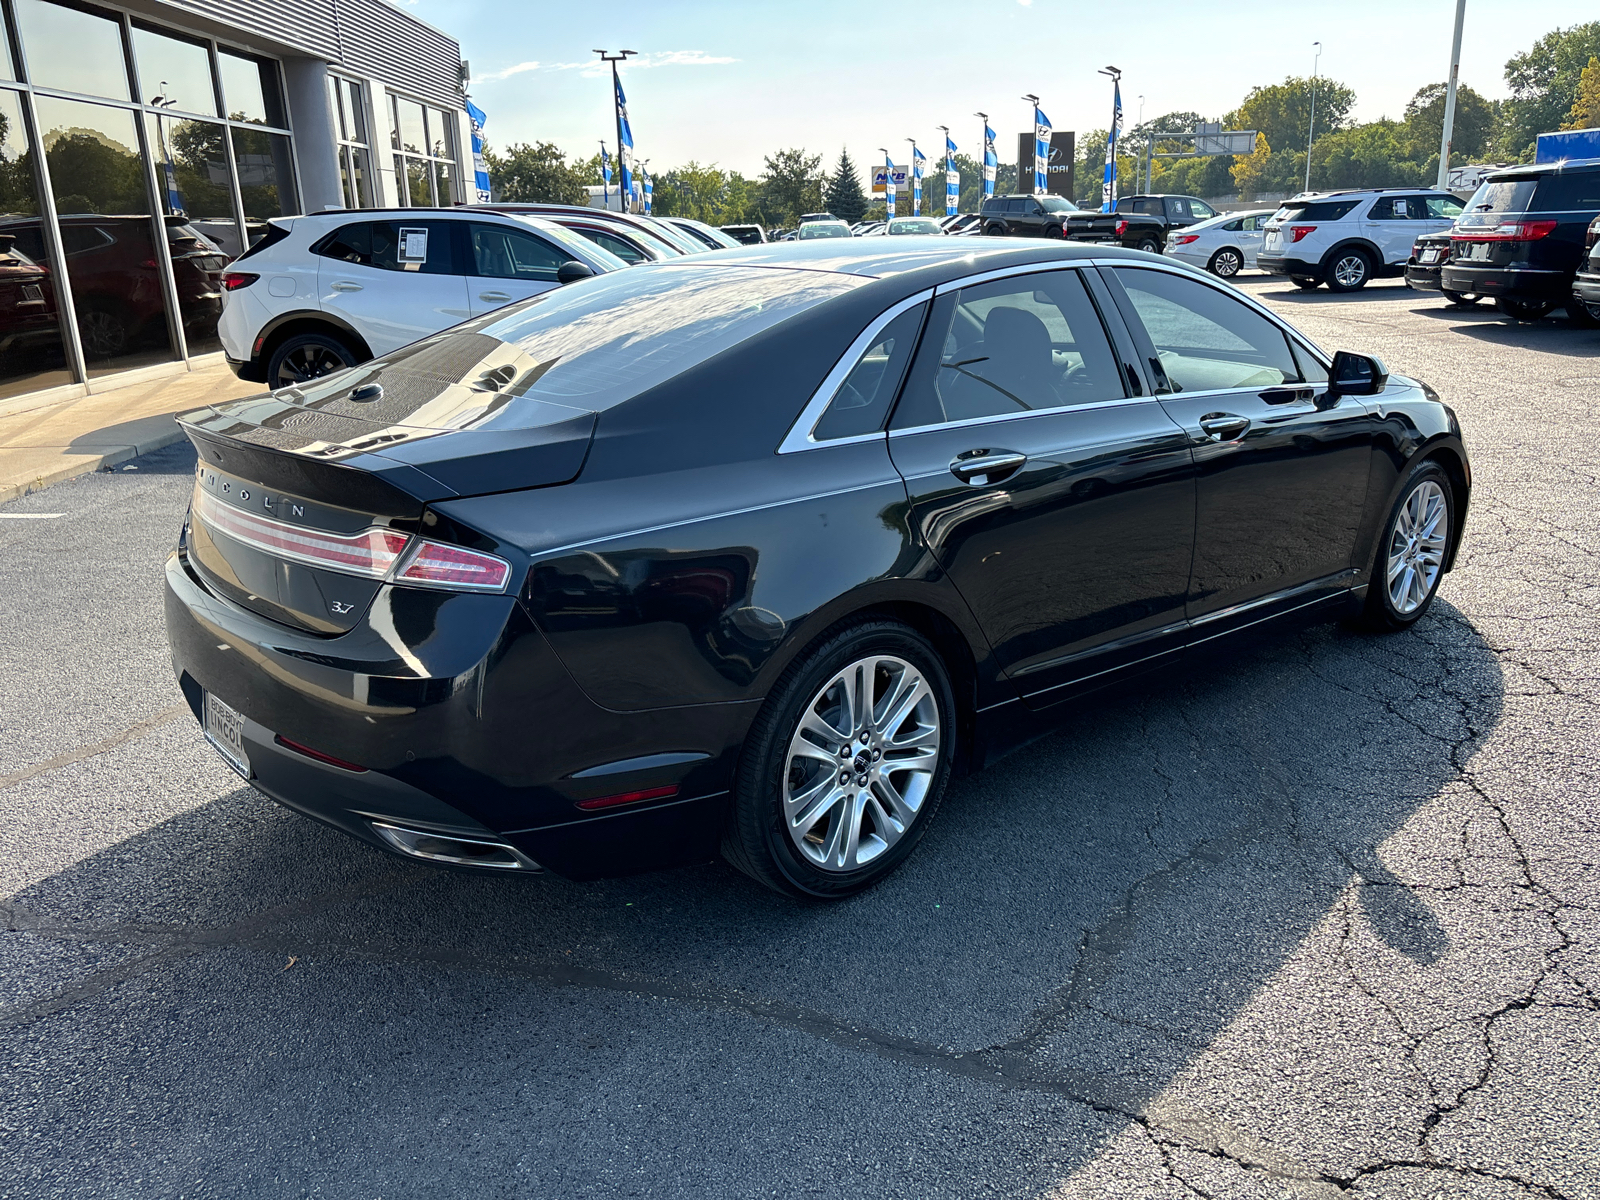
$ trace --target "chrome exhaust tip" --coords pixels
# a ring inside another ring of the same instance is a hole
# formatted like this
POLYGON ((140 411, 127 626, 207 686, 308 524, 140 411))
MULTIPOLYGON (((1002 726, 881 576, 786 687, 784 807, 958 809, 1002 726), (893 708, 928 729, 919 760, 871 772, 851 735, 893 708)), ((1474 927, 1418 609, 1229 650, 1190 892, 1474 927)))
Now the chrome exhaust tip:
POLYGON ((432 831, 408 828, 371 819, 371 827, 388 845, 406 856, 437 863, 504 870, 543 871, 538 864, 508 844, 497 841, 461 838, 432 831))

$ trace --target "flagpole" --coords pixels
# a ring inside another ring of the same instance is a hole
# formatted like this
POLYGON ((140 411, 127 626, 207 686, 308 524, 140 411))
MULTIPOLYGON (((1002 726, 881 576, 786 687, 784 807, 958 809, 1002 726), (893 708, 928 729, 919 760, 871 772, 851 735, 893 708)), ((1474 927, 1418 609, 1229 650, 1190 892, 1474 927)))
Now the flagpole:
POLYGON ((1122 72, 1113 65, 1096 72, 1113 78, 1114 93, 1113 116, 1108 135, 1106 174, 1103 183, 1102 212, 1110 212, 1115 210, 1116 172, 1116 141, 1121 112, 1119 85, 1122 72))
POLYGON ((603 139, 599 141, 601 153, 600 165, 601 167, 603 194, 603 208, 609 212, 609 183, 607 167, 607 155, 603 139))
POLYGON ((979 194, 979 207, 981 212, 982 202, 989 197, 988 172, 989 165, 988 160, 989 149, 988 124, 988 114, 975 111, 973 115, 979 117, 983 122, 983 131, 980 143, 982 148, 980 153, 981 165, 981 172, 979 194))
POLYGON ((613 103, 618 146, 619 190, 619 211, 627 212, 628 198, 623 196, 621 185, 626 180, 627 172, 622 130, 622 114, 618 98, 620 94, 620 83, 617 64, 638 52, 633 50, 623 50, 614 55, 604 50, 593 50, 605 62, 610 63, 613 77, 613 103))

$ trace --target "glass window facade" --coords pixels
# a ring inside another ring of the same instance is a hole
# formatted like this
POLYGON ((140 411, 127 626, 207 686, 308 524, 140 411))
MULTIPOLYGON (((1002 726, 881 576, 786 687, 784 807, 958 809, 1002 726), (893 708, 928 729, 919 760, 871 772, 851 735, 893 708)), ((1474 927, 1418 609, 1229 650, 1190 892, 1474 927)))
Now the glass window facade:
POLYGON ((14 61, 11 40, 0 36, 0 397, 58 384, 91 381, 112 373, 218 350, 217 321, 221 311, 220 276, 230 261, 266 232, 266 219, 300 211, 278 62, 110 9, 52 0, 0 0, 0 23, 8 24, 21 55, 14 61))
POLYGON ((343 200, 347 208, 371 207, 375 205, 370 172, 371 148, 368 134, 367 91, 359 82, 331 74, 328 78, 330 108, 335 126, 343 200))
POLYGON ((456 120, 453 114, 390 93, 387 100, 396 193, 400 203, 407 206, 452 205, 458 199, 459 176, 456 145, 456 120))

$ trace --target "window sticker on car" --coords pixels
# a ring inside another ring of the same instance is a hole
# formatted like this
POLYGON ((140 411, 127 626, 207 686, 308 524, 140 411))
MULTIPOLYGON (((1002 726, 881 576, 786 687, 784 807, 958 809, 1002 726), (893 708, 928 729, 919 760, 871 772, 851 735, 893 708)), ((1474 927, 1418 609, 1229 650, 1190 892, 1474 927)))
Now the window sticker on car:
POLYGON ((1393 200, 1393 209, 1395 218, 1406 218, 1409 216, 1408 201, 1402 198, 1393 200))
POLYGON ((406 270, 416 270, 427 261, 427 250, 428 232, 426 228, 402 227, 399 231, 399 261, 406 270))

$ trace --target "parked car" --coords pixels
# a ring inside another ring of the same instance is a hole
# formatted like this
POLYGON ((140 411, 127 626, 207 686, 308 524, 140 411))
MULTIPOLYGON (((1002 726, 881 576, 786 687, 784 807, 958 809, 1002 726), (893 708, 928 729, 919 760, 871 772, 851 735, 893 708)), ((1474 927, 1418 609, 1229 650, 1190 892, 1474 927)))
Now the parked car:
POLYGON ((1447 231, 1462 210, 1462 203, 1449 193, 1430 189, 1378 189, 1304 194, 1282 205, 1265 225, 1263 243, 1257 257, 1257 269, 1289 277, 1297 287, 1311 291, 1325 282, 1331 291, 1348 292, 1364 287, 1372 278, 1404 275, 1414 240, 1423 233, 1447 231))
POLYGON ((0 234, 0 371, 6 374, 19 373, 27 368, 14 366, 18 361, 41 357, 60 358, 62 346, 58 309, 49 270, 17 247, 18 233, 14 231, 0 234))
POLYGON ((272 220, 269 234, 232 264, 222 279, 225 300, 218 328, 228 363, 241 378, 278 387, 293 385, 353 366, 473 317, 583 278, 625 268, 626 262, 559 224, 536 217, 480 208, 333 211, 272 220))
POLYGON ((1492 297, 1501 312, 1518 319, 1535 320, 1564 303, 1572 320, 1586 325, 1592 317, 1586 305, 1571 301, 1576 273, 1585 258, 1585 235, 1600 210, 1600 160, 1567 161, 1510 168, 1489 176, 1474 193, 1452 232, 1450 257, 1441 272, 1442 286, 1452 291, 1492 297))
POLYGON ((1254 268, 1263 236, 1262 228, 1274 209, 1230 213, 1191 224, 1177 232, 1169 233, 1165 250, 1167 256, 1201 267, 1222 278, 1233 278, 1243 269, 1254 268))
POLYGON ((796 240, 808 240, 832 238, 849 238, 853 236, 847 224, 838 220, 812 220, 803 222, 795 233, 796 240))
POLYGON ((1583 305, 1591 318, 1600 322, 1600 215, 1588 227, 1585 242, 1587 255, 1576 274, 1571 298, 1568 303, 1568 313, 1573 314, 1573 305, 1583 305))
POLYGON ((662 220, 679 228, 701 242, 709 249, 735 248, 742 244, 719 229, 697 220, 681 217, 669 217, 662 220))
POLYGON ((703 252, 705 246, 681 231, 648 217, 582 206, 530 203, 503 203, 471 207, 513 214, 535 216, 554 222, 579 234, 632 265, 703 252))
POLYGON ((859 237, 872 236, 880 236, 884 234, 887 225, 887 221, 864 222, 860 228, 855 231, 855 236, 859 237))
POLYGON ((957 235, 968 229, 979 225, 980 221, 979 213, 962 213, 946 218, 942 223, 945 232, 949 235, 957 235))
POLYGON ((768 240, 762 227, 758 225, 729 225, 720 227, 722 232, 733 238, 743 245, 765 244, 768 240))
POLYGON ((944 231, 937 220, 931 217, 906 216, 894 218, 888 222, 885 231, 888 236, 923 235, 943 235, 944 231))
POLYGON ((1168 670, 1194 645, 1247 644, 1272 627, 1345 615, 1373 630, 1405 629, 1426 613, 1455 557, 1471 479, 1456 417, 1431 390, 1358 353, 1327 354, 1270 310, 1200 270, 1118 248, 1017 240, 857 245, 846 239, 684 259, 611 273, 443 332, 341 375, 182 417, 200 458, 189 514, 165 571, 168 640, 181 692, 222 757, 264 794, 394 853, 440 865, 586 878, 724 856, 760 882, 789 895, 841 899, 894 871, 927 832, 947 781, 1052 728, 1068 699, 1143 672, 1168 670))
POLYGON ((1165 223, 1147 215, 1091 212, 1083 210, 1062 196, 1013 194, 985 200, 981 210, 982 231, 985 236, 1026 236, 1119 244, 1157 254, 1162 250, 1166 233, 1165 223))
POLYGON ((1172 194, 1138 194, 1119 198, 1114 211, 1123 215, 1134 214, 1151 217, 1161 222, 1169 241, 1172 231, 1187 228, 1215 218, 1220 214, 1206 202, 1196 197, 1172 194))
POLYGON ((832 214, 827 212, 802 214, 799 218, 799 224, 803 225, 810 222, 825 221, 831 222, 841 220, 832 214))
POLYGON ((1407 263, 1405 277, 1408 286, 1418 290, 1440 292, 1452 306, 1465 309, 1475 306, 1483 297, 1469 293, 1465 294, 1443 290, 1441 282, 1442 265, 1449 259, 1451 238, 1449 232, 1436 232, 1422 235, 1414 241, 1412 253, 1407 263))

